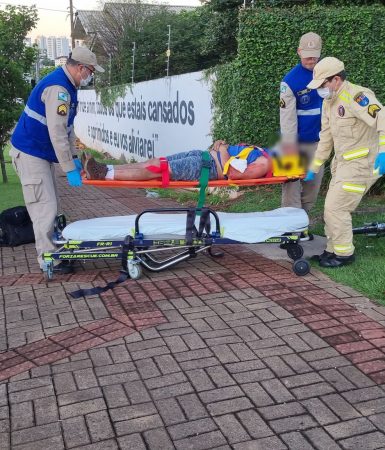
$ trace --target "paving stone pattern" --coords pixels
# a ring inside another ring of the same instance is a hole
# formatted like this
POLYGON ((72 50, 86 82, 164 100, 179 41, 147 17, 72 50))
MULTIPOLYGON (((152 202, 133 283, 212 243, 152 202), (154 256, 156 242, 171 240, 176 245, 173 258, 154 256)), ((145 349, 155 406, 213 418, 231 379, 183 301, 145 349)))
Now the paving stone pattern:
MULTIPOLYGON (((59 277, 47 284, 37 270, 33 246, 1 250, 0 369, 0 450, 116 449, 149 450, 188 449, 331 449, 385 449, 385 309, 372 303, 351 289, 332 282, 323 274, 316 272, 303 278, 294 276, 287 263, 273 262, 259 255, 257 247, 245 246, 224 247, 225 257, 216 260, 201 256, 165 272, 145 275, 141 280, 130 280, 111 291, 85 299, 72 300, 67 293, 80 287, 88 288, 115 279, 119 266, 100 261, 80 267, 76 274, 59 277)), ((133 213, 148 207, 172 204, 167 200, 147 198, 139 191, 87 188, 74 191, 61 180, 60 189, 65 207, 72 219, 133 213)))

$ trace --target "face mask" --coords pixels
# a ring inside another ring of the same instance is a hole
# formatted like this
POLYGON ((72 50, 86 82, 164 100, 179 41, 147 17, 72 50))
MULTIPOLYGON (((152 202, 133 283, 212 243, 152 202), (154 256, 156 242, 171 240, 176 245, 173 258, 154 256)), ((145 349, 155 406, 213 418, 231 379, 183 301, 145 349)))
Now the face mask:
POLYGON ((317 91, 318 94, 321 98, 326 99, 331 99, 333 96, 333 91, 330 90, 330 88, 326 87, 322 88, 318 88, 317 91))
POLYGON ((84 87, 87 86, 88 86, 92 79, 92 75, 88 75, 90 76, 86 76, 88 77, 84 79, 82 77, 80 81, 80 86, 84 87))
POLYGON ((85 79, 81 78, 80 81, 80 86, 84 87, 87 86, 88 86, 92 79, 92 74, 89 74, 85 79))

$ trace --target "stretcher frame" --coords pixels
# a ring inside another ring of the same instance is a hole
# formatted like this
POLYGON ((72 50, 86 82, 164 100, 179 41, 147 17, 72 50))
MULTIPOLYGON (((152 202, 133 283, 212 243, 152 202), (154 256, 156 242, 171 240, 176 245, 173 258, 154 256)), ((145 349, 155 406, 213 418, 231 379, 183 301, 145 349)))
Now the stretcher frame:
MULTIPOLYGON (((88 180, 87 178, 83 178, 83 184, 100 187, 123 188, 140 188, 144 189, 157 188, 173 189, 182 188, 200 188, 200 181, 171 181, 166 185, 163 184, 161 180, 132 181, 122 180, 88 180)), ((249 186, 273 184, 281 184, 287 182, 296 181, 305 177, 302 175, 286 176, 277 176, 254 179, 242 179, 234 180, 230 179, 216 180, 209 180, 207 186, 210 187, 249 186)))
MULTIPOLYGON (((80 241, 63 239, 61 232, 65 226, 65 218, 61 215, 55 226, 57 238, 54 243, 60 246, 56 252, 47 252, 43 254, 43 271, 46 279, 51 281, 54 273, 53 269, 55 261, 93 261, 101 259, 120 260, 122 264, 122 269, 133 279, 139 279, 142 274, 142 267, 154 272, 158 272, 171 267, 185 260, 195 257, 200 253, 207 251, 208 255, 215 258, 223 256, 222 252, 213 250, 213 245, 237 245, 246 243, 222 237, 220 229, 220 221, 216 212, 209 208, 163 208, 147 209, 136 216, 135 223, 134 236, 127 235, 123 241, 115 240, 80 241), (145 238, 140 229, 140 218, 149 213, 165 213, 163 212, 180 213, 186 213, 187 221, 194 223, 196 216, 206 217, 206 223, 200 222, 199 229, 188 230, 186 224, 186 236, 145 238), (162 259, 158 259, 159 255, 168 251, 177 252, 171 256, 167 255, 162 259), (215 227, 214 231, 210 230, 211 217, 214 217, 215 227)), ((286 249, 288 257, 293 260, 293 270, 296 275, 303 276, 310 272, 310 264, 302 257, 304 252, 300 242, 301 230, 270 238, 258 243, 280 244, 286 249)))

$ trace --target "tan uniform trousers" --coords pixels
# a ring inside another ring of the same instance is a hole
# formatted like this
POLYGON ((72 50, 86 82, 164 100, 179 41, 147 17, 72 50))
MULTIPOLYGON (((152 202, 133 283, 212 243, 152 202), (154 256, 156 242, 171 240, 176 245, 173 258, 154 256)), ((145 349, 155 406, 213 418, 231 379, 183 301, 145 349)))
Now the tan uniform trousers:
POLYGON ((352 181, 341 181, 340 171, 336 167, 335 158, 331 166, 332 177, 325 201, 324 211, 325 231, 327 242, 326 250, 339 256, 348 256, 353 255, 354 251, 351 213, 357 208, 363 197, 378 178, 371 177, 368 172, 368 177, 352 181))
MULTIPOLYGON (((307 213, 313 207, 316 201, 320 188, 324 171, 323 170, 323 166, 315 176, 314 181, 306 182, 300 180, 283 184, 282 189, 282 194, 281 207, 290 207, 303 208, 307 213)), ((301 154, 305 155, 307 161, 311 162, 317 147, 318 143, 307 143, 299 144, 299 150, 301 154)))
POLYGON ((10 153, 13 165, 20 179, 26 207, 32 221, 35 237, 38 261, 41 268, 43 263, 42 256, 44 252, 54 251, 55 247, 52 242, 54 227, 54 222, 58 209, 57 190, 54 169, 54 164, 40 158, 35 157, 22 152, 12 147, 10 153))

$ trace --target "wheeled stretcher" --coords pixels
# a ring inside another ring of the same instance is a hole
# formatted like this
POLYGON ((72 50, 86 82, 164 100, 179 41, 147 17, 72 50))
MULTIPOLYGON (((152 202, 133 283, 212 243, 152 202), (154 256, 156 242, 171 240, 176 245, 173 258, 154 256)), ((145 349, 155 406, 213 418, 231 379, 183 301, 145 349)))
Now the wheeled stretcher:
POLYGON ((299 243, 301 233, 307 230, 309 222, 306 211, 296 208, 282 208, 265 212, 239 213, 218 213, 208 208, 164 208, 160 209, 148 209, 137 215, 98 218, 78 221, 65 226, 65 221, 61 217, 56 226, 57 237, 55 242, 59 247, 57 251, 43 254, 44 272, 47 279, 52 279, 54 262, 58 260, 79 261, 106 259, 121 260, 123 268, 133 280, 140 278, 143 267, 151 271, 160 271, 206 251, 212 257, 222 256, 221 252, 212 250, 214 245, 265 243, 283 244, 289 257, 293 260, 293 271, 298 275, 306 275, 310 270, 310 264, 303 258, 303 249, 299 243))

